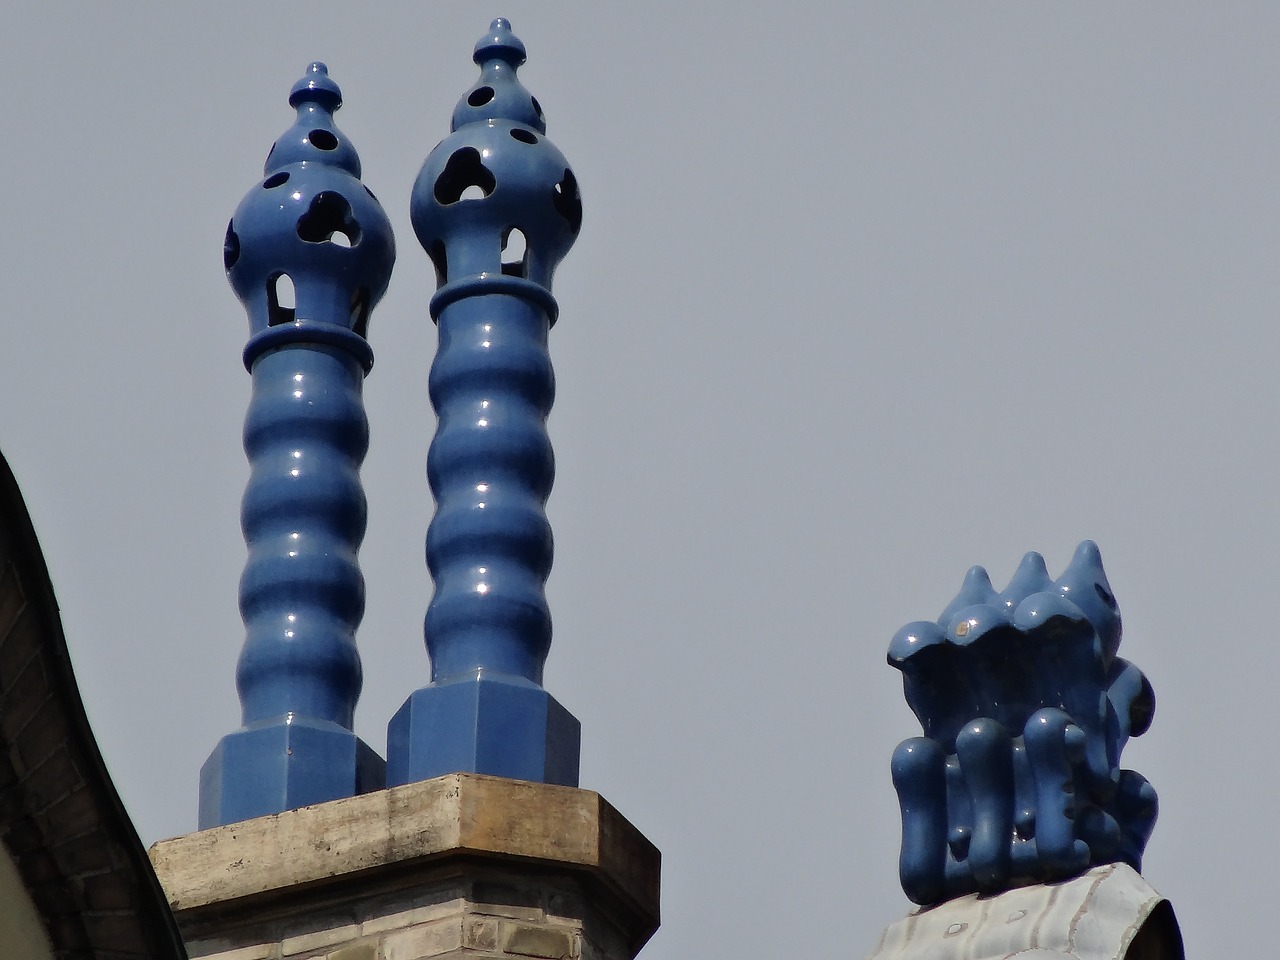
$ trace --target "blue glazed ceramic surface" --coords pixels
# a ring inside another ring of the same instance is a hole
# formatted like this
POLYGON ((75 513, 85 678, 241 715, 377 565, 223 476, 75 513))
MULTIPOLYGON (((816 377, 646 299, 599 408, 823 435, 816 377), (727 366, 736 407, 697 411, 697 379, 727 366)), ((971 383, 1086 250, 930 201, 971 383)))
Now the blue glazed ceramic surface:
POLYGON ((553 632, 544 587, 552 562, 553 540, 545 509, 556 469, 545 422, 556 390, 547 339, 558 310, 551 292, 552 274, 578 234, 582 210, 576 180, 562 154, 549 142, 541 108, 515 75, 526 49, 500 18, 474 48, 481 75, 453 112, 452 132, 428 155, 412 192, 411 219, 419 240, 433 261, 439 286, 430 306, 439 331, 439 348, 430 373, 430 394, 440 421, 428 455, 428 478, 438 506, 427 535, 426 555, 436 588, 425 617, 425 638, 431 661, 431 683, 411 696, 389 725, 388 782, 394 785, 461 770, 571 785, 578 784, 579 724, 540 684, 553 632))
POLYGON ((395 258, 390 222, 372 193, 361 182, 357 152, 332 121, 342 93, 318 61, 291 90, 289 102, 297 111, 297 122, 277 140, 266 161, 263 180, 248 191, 228 227, 223 254, 228 277, 248 314, 250 334, 243 359, 254 380, 243 440, 251 469, 240 516, 249 556, 240 583, 240 609, 247 630, 235 677, 242 706, 242 728, 223 738, 201 772, 200 827, 207 827, 364 792, 384 784, 384 762, 351 731, 362 679, 354 635, 364 613, 364 583, 356 558, 366 525, 366 502, 358 473, 369 443, 361 386, 374 358, 366 338, 370 312, 386 290, 395 258))
POLYGON ((1122 622, 1095 543, 1084 541, 1061 578, 1051 580, 1040 554, 1028 553, 1004 592, 995 592, 984 568, 971 568, 959 593, 935 621, 917 621, 902 628, 891 641, 888 662, 902 672, 906 698, 924 733, 901 744, 893 754, 892 773, 902 812, 901 880, 905 893, 918 904, 931 904, 973 892, 988 893, 1032 883, 1061 880, 1101 864, 1124 862, 1138 869, 1158 811, 1155 791, 1141 775, 1118 766, 1126 740, 1147 731, 1154 711, 1154 692, 1141 670, 1117 656, 1122 622))

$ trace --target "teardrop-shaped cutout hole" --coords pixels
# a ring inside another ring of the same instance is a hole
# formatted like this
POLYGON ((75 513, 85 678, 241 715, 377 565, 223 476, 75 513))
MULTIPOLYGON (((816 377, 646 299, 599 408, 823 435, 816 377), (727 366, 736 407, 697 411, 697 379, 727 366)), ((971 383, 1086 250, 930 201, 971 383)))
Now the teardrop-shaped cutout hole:
POLYGON ((293 322, 296 315, 296 293, 293 281, 287 273, 279 272, 268 278, 268 321, 270 326, 293 322))
POLYGON ((435 271, 437 286, 441 286, 447 281, 447 257, 445 245, 441 239, 434 239, 426 250, 432 262, 435 271))
POLYGON ((527 278, 528 255, 526 238, 523 232, 517 227, 510 227, 503 237, 502 262, 502 274, 527 278))
POLYGON ((224 269, 230 271, 239 258, 241 250, 238 236, 234 229, 234 221, 229 221, 224 241, 224 269))
POLYGON ((353 332, 363 338, 367 339, 369 316, 369 291, 367 287, 361 286, 353 294, 351 303, 350 322, 353 332))
POLYGON ((580 229, 582 218, 582 205, 576 178, 570 169, 565 168, 562 180, 555 185, 552 201, 555 209, 567 222, 572 233, 576 236, 580 229))

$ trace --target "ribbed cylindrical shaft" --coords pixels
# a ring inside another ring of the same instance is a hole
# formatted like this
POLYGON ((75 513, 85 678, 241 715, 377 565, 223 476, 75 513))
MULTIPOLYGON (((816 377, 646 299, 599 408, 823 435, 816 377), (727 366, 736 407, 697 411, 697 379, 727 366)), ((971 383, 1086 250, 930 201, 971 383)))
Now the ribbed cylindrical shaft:
POLYGON ((552 564, 553 540, 544 507, 554 479, 554 460, 545 422, 554 398, 554 376, 547 348, 548 318, 540 307, 517 296, 499 294, 459 300, 446 307, 439 317, 439 349, 431 370, 430 393, 440 421, 428 457, 428 476, 438 507, 427 536, 427 558, 436 589, 427 612, 425 633, 435 682, 482 669, 519 676, 539 684, 553 631, 543 588, 552 564))
POLYGON ((240 583, 240 606, 247 634, 236 673, 245 724, 294 713, 351 727, 362 676, 354 635, 364 611, 364 583, 356 556, 365 531, 366 504, 358 473, 368 445, 368 428, 361 395, 363 371, 357 358, 338 347, 297 344, 266 354, 253 365, 253 392, 245 423, 244 446, 252 468, 240 515, 249 556, 240 583))

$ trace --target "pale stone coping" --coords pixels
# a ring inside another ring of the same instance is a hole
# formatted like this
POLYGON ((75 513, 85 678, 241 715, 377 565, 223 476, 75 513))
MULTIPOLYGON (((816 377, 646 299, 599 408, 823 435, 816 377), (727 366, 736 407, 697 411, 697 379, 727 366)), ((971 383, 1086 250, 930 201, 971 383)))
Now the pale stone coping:
POLYGON ((593 791, 459 772, 429 780, 200 831, 154 844, 148 852, 175 914, 223 904, 242 898, 259 898, 362 873, 436 862, 458 854, 498 860, 522 860, 564 872, 585 872, 621 898, 643 928, 656 929, 659 917, 660 851, 602 797, 593 791))
POLYGON ((1176 921, 1167 901, 1128 865, 1119 863, 1095 867, 1075 878, 1061 882, 1031 885, 990 896, 969 895, 916 911, 887 928, 869 960, 921 960, 942 955, 970 960, 1002 960, 1009 957, 1066 958, 1110 960, 1129 956, 1129 950, 1150 919, 1159 925, 1148 932, 1144 956, 1182 960, 1182 949, 1176 921))

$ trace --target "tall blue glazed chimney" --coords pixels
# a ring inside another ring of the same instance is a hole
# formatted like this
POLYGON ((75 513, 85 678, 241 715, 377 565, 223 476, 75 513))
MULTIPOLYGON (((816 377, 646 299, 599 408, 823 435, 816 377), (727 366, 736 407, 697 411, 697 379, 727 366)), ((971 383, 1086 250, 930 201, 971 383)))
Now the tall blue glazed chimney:
POLYGON ((240 606, 247 633, 236 672, 243 726, 222 739, 201 770, 199 825, 204 828, 379 789, 384 785, 384 762, 352 732, 353 714, 363 678, 353 635, 364 613, 364 585, 356 557, 366 526, 366 504, 358 473, 369 441, 361 390, 374 358, 366 338, 370 312, 386 290, 394 260, 394 243, 388 219, 373 194, 360 182, 360 158, 332 120, 342 95, 323 63, 313 63, 289 95, 298 119, 273 145, 260 180, 243 199, 228 227, 224 252, 228 278, 249 314, 250 334, 243 360, 254 381, 243 433, 252 473, 242 502, 242 524, 249 555, 240 583, 240 606))
POLYGON ((582 209, 576 181, 563 155, 548 141, 542 109, 516 76, 526 50, 505 19, 496 19, 474 48, 481 75, 453 112, 452 131, 427 157, 413 190, 411 212, 415 232, 434 264, 439 286, 429 308, 439 330, 439 349, 430 373, 430 395, 440 421, 428 457, 428 476, 438 506, 427 535, 426 556, 436 586, 425 619, 425 640, 431 659, 431 683, 410 696, 389 725, 388 784, 402 784, 451 772, 475 772, 573 786, 578 782, 579 724, 540 684, 553 630, 543 587, 552 563, 552 536, 544 508, 554 477, 554 461, 545 421, 554 399, 554 377, 546 341, 558 309, 551 292, 553 270, 577 237, 582 209))

